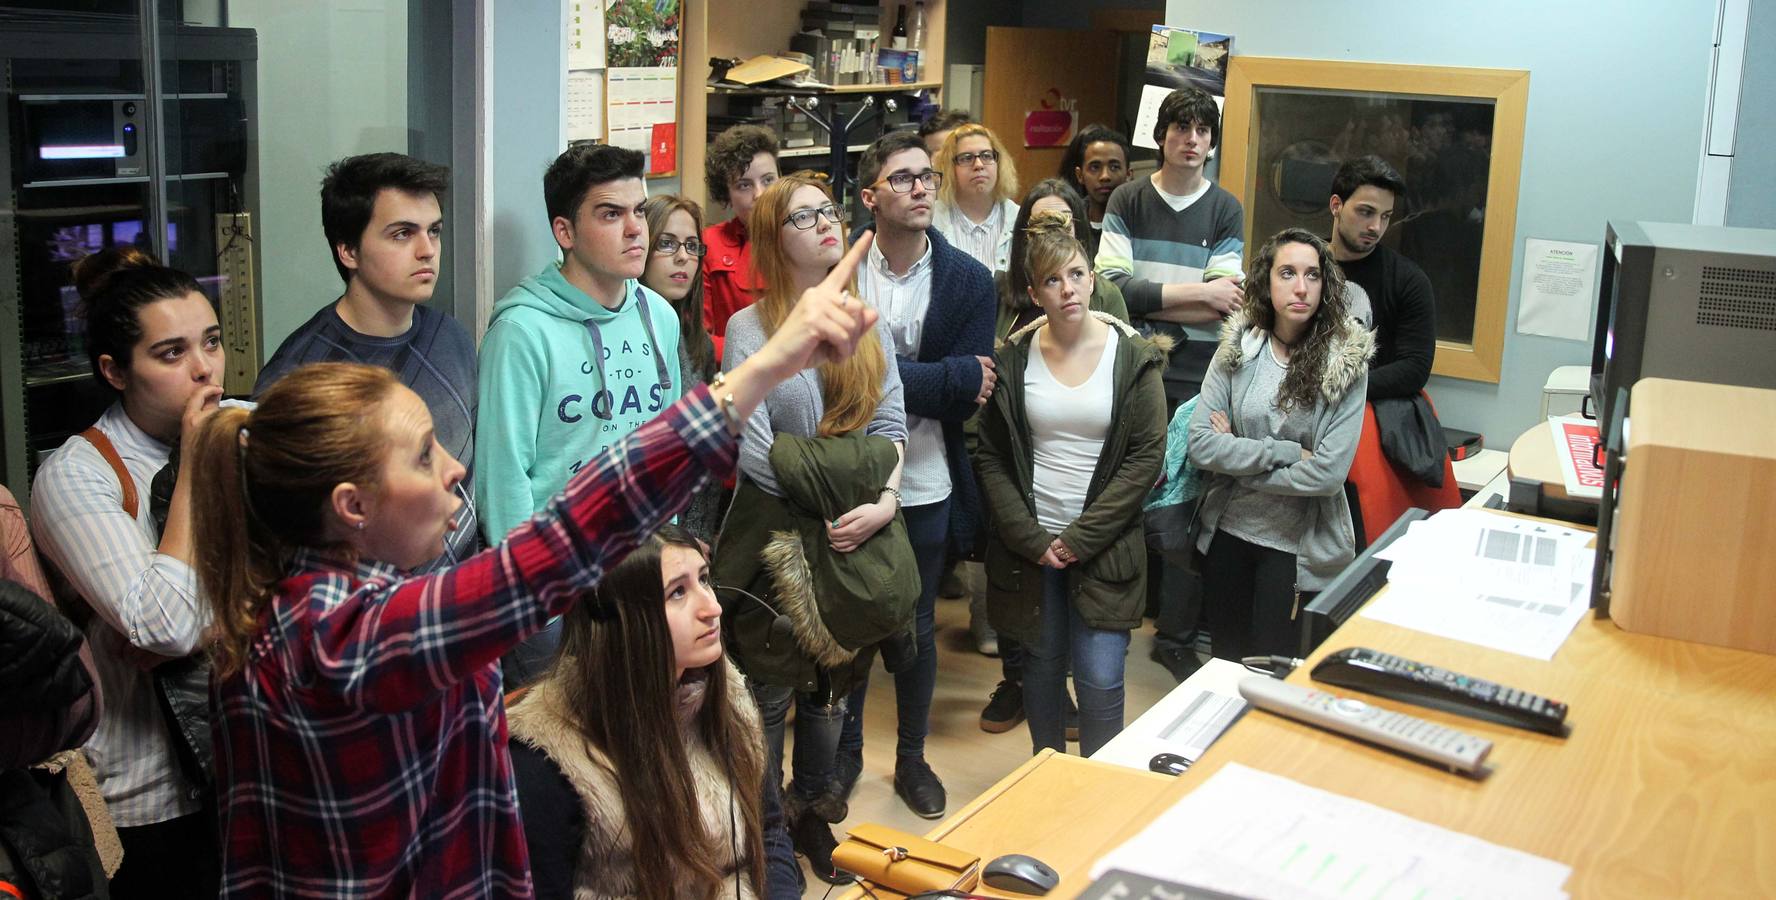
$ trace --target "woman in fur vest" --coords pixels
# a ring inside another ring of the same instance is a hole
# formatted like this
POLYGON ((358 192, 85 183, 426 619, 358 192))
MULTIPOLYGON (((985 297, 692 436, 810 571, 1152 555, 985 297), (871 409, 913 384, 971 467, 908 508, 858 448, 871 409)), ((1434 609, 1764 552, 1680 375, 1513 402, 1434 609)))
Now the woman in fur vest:
POLYGON ((776 789, 767 775, 759 716, 739 673, 724 658, 720 627, 721 608, 714 595, 704 554, 696 538, 678 526, 665 526, 609 572, 596 588, 599 602, 580 602, 564 618, 561 653, 553 671, 508 710, 513 765, 537 898, 617 898, 800 897, 799 876, 784 828, 776 789))
POLYGON ((1206 477, 1199 508, 1204 596, 1216 656, 1234 660, 1253 655, 1298 655, 1300 607, 1355 556, 1353 530, 1343 486, 1360 436, 1373 337, 1351 314, 1352 294, 1325 241, 1306 230, 1291 227, 1270 239, 1248 265, 1243 306, 1227 319, 1188 431, 1188 455, 1206 477))

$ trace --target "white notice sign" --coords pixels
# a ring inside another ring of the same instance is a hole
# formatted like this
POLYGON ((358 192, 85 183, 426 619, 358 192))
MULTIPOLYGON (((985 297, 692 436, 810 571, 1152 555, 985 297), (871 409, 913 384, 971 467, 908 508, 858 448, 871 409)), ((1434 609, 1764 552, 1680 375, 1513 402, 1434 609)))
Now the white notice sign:
POLYGON ((1596 244, 1531 239, 1525 241, 1517 331, 1521 333, 1584 341, 1592 338, 1591 313, 1596 294, 1596 273, 1598 248, 1596 244))

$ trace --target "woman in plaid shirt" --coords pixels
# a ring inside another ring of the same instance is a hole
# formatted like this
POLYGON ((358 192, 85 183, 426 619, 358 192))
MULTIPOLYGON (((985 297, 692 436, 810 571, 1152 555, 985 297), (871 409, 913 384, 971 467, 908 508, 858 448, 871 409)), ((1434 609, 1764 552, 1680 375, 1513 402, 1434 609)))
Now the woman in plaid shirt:
POLYGON ((194 509, 198 580, 213 609, 217 637, 214 702, 224 897, 530 897, 533 890, 512 779, 498 658, 592 590, 604 572, 686 505, 698 488, 734 469, 738 427, 774 385, 804 368, 847 356, 877 316, 843 290, 870 241, 861 240, 821 285, 811 289, 762 351, 706 388, 700 388, 588 465, 544 509, 500 544, 455 567, 410 579, 405 572, 437 556, 463 502, 455 489, 464 469, 435 441, 426 405, 383 368, 320 363, 292 372, 263 396, 256 411, 228 410, 209 419, 196 443, 194 509))

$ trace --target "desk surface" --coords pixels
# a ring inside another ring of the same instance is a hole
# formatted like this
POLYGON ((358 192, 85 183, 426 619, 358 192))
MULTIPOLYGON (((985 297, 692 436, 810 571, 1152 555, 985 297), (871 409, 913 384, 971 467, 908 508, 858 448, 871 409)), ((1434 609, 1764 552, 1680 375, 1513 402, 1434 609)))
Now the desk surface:
MULTIPOLYGON (((1251 711, 1166 793, 1173 801, 1232 761, 1388 808, 1418 819, 1565 863, 1575 869, 1566 886, 1574 897, 1776 896, 1776 657, 1628 633, 1609 622, 1586 618, 1552 661, 1544 662, 1356 617, 1345 623, 1289 681, 1308 684, 1311 665, 1327 653, 1349 646, 1370 646, 1569 702, 1572 736, 1563 740, 1364 695, 1364 700, 1490 738, 1495 744, 1484 780, 1471 780, 1260 711, 1251 711)), ((1101 849, 1117 846, 1152 817, 1142 814, 1109 837, 1101 849)), ((1090 883, 1082 871, 1067 879, 1070 886, 1090 883)))
POLYGON ((1073 897, 1088 884, 1090 863, 1122 842, 1228 762, 1234 761, 1573 866, 1567 889, 1575 897, 1776 896, 1776 657, 1624 632, 1608 621, 1584 619, 1552 661, 1539 661, 1357 617, 1338 630, 1290 680, 1306 684, 1313 661, 1348 645, 1373 647, 1567 701, 1574 733, 1564 740, 1368 696, 1364 700, 1490 738, 1496 743, 1485 779, 1471 780, 1254 709, 1232 727, 1189 772, 1176 780, 1070 757, 1037 757, 928 835, 989 857, 1014 850, 1042 858, 1065 876, 1056 896, 1073 897))

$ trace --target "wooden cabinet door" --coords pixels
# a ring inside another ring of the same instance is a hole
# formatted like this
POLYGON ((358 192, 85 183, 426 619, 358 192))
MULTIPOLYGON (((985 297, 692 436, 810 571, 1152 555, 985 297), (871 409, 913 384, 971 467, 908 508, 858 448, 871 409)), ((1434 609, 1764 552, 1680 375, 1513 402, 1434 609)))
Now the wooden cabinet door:
POLYGON ((983 90, 983 123, 997 134, 1016 163, 1021 193, 1039 180, 1056 175, 1066 144, 1049 148, 1025 148, 1025 121, 1028 112, 1061 106, 1070 101, 1077 112, 1075 129, 1095 122, 1114 126, 1118 68, 1118 39, 1115 32, 1105 31, 1008 27, 988 27, 983 90))

